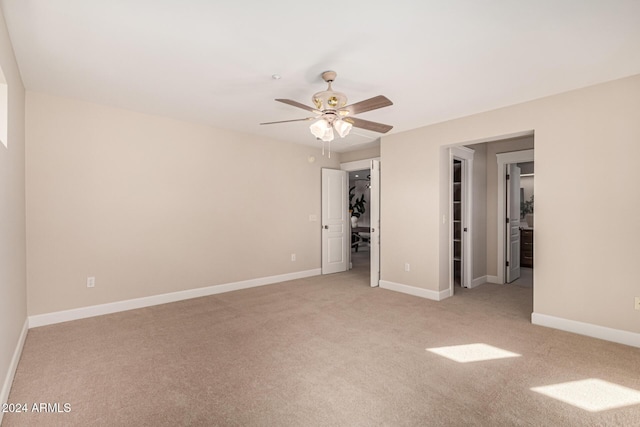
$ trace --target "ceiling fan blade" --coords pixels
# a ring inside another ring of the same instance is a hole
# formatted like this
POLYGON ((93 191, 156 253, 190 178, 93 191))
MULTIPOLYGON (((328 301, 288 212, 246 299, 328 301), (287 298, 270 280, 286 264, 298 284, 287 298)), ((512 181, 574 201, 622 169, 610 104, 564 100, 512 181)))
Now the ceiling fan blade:
POLYGON ((309 111, 319 114, 321 114, 321 112, 313 108, 299 102, 293 100, 287 99, 274 99, 277 101, 309 111))
POLYGON ((352 124, 355 128, 356 127, 377 132, 382 133, 386 133, 394 127, 392 126, 376 122, 369 121, 353 117, 347 117, 342 120, 352 124))
POLYGON ((384 96, 380 95, 375 97, 362 101, 349 105, 339 109, 338 111, 342 114, 346 111, 350 115, 358 114, 361 113, 381 108, 393 105, 392 101, 384 96))
POLYGON ((315 119, 317 117, 307 117, 307 118, 279 121, 270 122, 260 123, 260 125, 276 124, 280 123, 284 123, 302 121, 307 121, 315 119))

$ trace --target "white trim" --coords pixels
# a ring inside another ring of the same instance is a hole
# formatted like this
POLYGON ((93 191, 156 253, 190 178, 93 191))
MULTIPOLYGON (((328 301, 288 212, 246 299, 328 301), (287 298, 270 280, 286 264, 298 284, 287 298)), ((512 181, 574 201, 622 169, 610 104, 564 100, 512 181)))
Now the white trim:
POLYGON ((474 279, 471 281, 470 288, 474 288, 482 284, 489 282, 488 278, 489 277, 485 275, 474 279))
MULTIPOLYGON (((13 354, 8 370, 6 374, 0 395, 0 405, 7 403, 13 381, 23 349, 29 326, 28 319, 25 319, 25 321, 13 354)), ((3 413, 4 412, 0 411, 0 424, 2 423, 3 413)))
POLYGON ((380 161, 381 157, 373 157, 375 158, 370 158, 362 160, 347 162, 340 164, 340 169, 347 171, 355 171, 369 169, 371 168, 370 160, 376 160, 380 161))
POLYGON ((486 277, 487 283, 498 284, 504 284, 504 282, 500 282, 498 276, 487 275, 486 277))
POLYGON ((59 323, 74 320, 146 307, 168 303, 206 296, 255 287, 308 277, 321 275, 321 268, 260 278, 181 291, 97 305, 37 315, 29 316, 29 328, 59 323))
POLYGON ((497 241, 498 245, 497 252, 497 267, 498 278, 497 284, 505 284, 505 223, 506 219, 505 212, 505 203, 506 205, 505 190, 506 186, 505 181, 505 168, 507 164, 534 161, 534 149, 524 150, 497 154, 498 173, 497 180, 497 228, 498 236, 497 241))
POLYGON ((531 319, 533 324, 561 330, 591 337, 622 344, 640 348, 640 334, 632 332, 581 322, 552 316, 538 313, 532 313, 531 319))
POLYGON ((525 162, 534 161, 534 149, 526 149, 528 150, 523 150, 496 154, 498 160, 498 164, 507 164, 520 163, 525 162))
POLYGON ((440 291, 435 291, 403 284, 397 283, 392 282, 384 280, 379 280, 379 287, 386 289, 411 295, 432 300, 440 301, 446 298, 451 296, 450 290, 448 289, 440 291))
POLYGON ((501 141, 518 138, 522 138, 528 136, 534 136, 534 130, 527 130, 529 131, 524 131, 507 134, 497 135, 471 140, 464 141, 455 145, 470 145, 486 143, 491 142, 501 141))

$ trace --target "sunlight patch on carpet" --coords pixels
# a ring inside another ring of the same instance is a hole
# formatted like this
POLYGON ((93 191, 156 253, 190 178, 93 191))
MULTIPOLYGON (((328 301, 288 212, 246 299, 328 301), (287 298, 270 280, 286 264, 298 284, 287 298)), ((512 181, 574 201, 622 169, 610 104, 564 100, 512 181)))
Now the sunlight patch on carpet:
POLYGON ((598 379, 591 379, 569 382, 546 386, 530 388, 531 390, 591 412, 595 412, 627 406, 640 404, 640 392, 636 390, 598 379))
POLYGON ((425 349, 428 351, 455 361, 460 363, 464 363, 516 357, 520 357, 521 355, 486 344, 482 343, 474 343, 476 344, 471 344, 425 349))

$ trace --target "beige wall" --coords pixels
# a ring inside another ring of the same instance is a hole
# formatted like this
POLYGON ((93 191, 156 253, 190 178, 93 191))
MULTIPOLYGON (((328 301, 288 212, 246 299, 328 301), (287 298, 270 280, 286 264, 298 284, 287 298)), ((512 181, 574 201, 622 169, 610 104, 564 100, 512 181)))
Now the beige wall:
POLYGON ((470 144, 535 131, 536 191, 536 211, 534 312, 551 316, 640 333, 640 312, 633 308, 634 296, 638 294, 637 272, 632 268, 637 258, 636 242, 640 239, 640 229, 615 225, 622 222, 615 218, 635 218, 640 208, 637 185, 640 180, 640 170, 633 165, 640 154, 640 122, 636 119, 640 106, 640 75, 381 138, 381 155, 383 163, 381 213, 381 280, 437 291, 448 287, 448 277, 440 277, 441 264, 448 261, 441 253, 447 242, 442 240, 442 215, 448 215, 448 207, 440 192, 440 147, 452 144, 470 144), (407 260, 412 262, 411 272, 405 272, 402 267, 407 260))
POLYGON ((309 222, 309 215, 320 217, 320 167, 339 168, 338 157, 330 160, 314 148, 262 139, 257 137, 38 93, 27 92, 27 168, 28 312, 32 315, 196 288, 320 268, 320 222, 309 222), (86 287, 87 276, 96 276, 96 286, 92 290, 86 287), (313 164, 307 160, 311 154, 317 159, 313 164), (297 261, 291 262, 291 253, 297 254, 297 261))
POLYGON ((358 160, 376 159, 376 158, 380 157, 380 146, 376 147, 368 148, 362 150, 350 151, 344 153, 340 153, 340 163, 354 162, 358 160))
POLYGON ((359 150, 342 153, 340 153, 339 157, 341 163, 376 158, 380 157, 380 146, 366 149, 359 150))
POLYGON ((8 147, 0 142, 0 326, 0 401, 4 402, 8 395, 10 384, 6 380, 11 377, 10 367, 12 358, 27 317, 26 304, 25 217, 24 157, 24 89, 7 32, 3 16, 0 9, 0 64, 8 86, 8 147))

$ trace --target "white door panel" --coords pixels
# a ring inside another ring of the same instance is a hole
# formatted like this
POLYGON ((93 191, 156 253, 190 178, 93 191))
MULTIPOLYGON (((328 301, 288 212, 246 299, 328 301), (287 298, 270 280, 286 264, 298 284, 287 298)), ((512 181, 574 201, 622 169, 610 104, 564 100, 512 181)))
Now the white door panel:
POLYGON ((322 274, 326 274, 346 271, 348 263, 349 234, 347 228, 348 177, 347 172, 333 169, 322 169, 322 274))
POLYGON ((328 261, 330 264, 341 263, 344 258, 343 243, 341 237, 330 237, 327 242, 328 250, 328 261))
MULTIPOLYGON (((339 175, 332 172, 328 173, 326 188, 333 193, 326 199, 327 203, 326 218, 329 221, 341 221, 344 217, 344 211, 343 213, 344 204, 342 200, 342 189, 344 182, 343 172, 337 170, 334 172, 339 172, 339 175)), ((329 223, 332 227, 336 223, 329 223)), ((339 222, 338 225, 342 225, 339 222)))
POLYGON ((379 285, 380 271, 380 162, 372 159, 370 169, 371 184, 370 191, 370 252, 370 284, 373 288, 379 285))
POLYGON ((509 178, 507 181, 507 233, 508 239, 506 259, 506 282, 511 283, 520 277, 520 181, 520 168, 515 164, 507 164, 507 173, 509 178))

